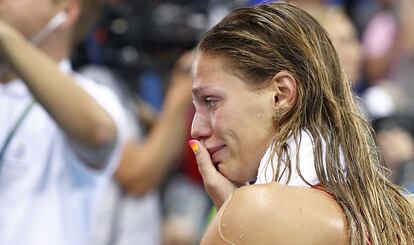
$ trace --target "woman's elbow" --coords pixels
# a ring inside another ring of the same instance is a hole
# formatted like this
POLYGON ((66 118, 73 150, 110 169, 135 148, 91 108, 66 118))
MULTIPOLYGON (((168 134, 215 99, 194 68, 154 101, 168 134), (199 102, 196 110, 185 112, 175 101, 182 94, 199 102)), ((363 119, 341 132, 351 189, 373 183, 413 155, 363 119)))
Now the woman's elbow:
POLYGON ((112 145, 117 140, 118 132, 116 125, 112 120, 112 119, 107 120, 109 121, 105 121, 98 123, 93 124, 89 130, 88 143, 93 146, 100 147, 98 146, 112 145))
POLYGON ((117 180, 121 187, 127 191, 129 193, 138 196, 143 196, 152 190, 153 188, 152 184, 144 181, 139 181, 135 180, 131 181, 132 180, 127 179, 117 176, 117 180))
POLYGON ((116 173, 116 179, 120 186, 128 192, 128 193, 133 194, 138 196, 142 196, 153 190, 154 185, 150 179, 144 176, 134 174, 134 172, 129 169, 121 168, 120 167, 116 173))

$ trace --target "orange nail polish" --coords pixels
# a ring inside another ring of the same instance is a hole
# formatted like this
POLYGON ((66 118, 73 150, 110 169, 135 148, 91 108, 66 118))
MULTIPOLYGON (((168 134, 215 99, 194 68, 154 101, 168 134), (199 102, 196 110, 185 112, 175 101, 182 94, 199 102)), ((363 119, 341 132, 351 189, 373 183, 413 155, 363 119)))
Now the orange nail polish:
POLYGON ((197 153, 199 149, 199 147, 196 141, 195 140, 191 140, 188 142, 191 148, 194 153, 197 153))

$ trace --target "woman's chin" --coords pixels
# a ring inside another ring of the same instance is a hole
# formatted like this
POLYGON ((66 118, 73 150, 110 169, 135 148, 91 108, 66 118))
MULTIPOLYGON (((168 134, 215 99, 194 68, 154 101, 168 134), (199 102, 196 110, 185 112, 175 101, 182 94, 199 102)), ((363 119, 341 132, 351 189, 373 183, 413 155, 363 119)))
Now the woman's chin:
POLYGON ((249 182, 249 178, 241 178, 241 176, 236 173, 233 172, 229 173, 229 172, 219 168, 219 173, 220 173, 230 181, 237 186, 242 186, 249 182))

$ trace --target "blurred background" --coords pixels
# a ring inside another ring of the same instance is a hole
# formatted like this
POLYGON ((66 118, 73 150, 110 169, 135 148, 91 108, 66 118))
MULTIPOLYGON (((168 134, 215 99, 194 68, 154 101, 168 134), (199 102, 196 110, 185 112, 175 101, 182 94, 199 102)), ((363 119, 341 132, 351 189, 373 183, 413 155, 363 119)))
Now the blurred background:
MULTIPOLYGON (((297 0, 292 2, 302 7, 310 13, 327 29, 338 52, 345 71, 354 88, 361 110, 370 121, 377 133, 377 143, 384 153, 390 172, 390 178, 409 192, 414 193, 414 27, 414 0, 297 0)), ((74 50, 72 60, 75 68, 88 76, 94 77, 98 81, 109 80, 116 83, 121 95, 134 103, 138 101, 145 105, 136 118, 145 135, 151 127, 151 122, 161 109, 164 96, 168 89, 171 71, 176 61, 184 52, 193 48, 203 33, 215 24, 233 8, 257 4, 263 1, 189 0, 105 0, 100 19, 86 39, 74 50)), ((211 204, 204 191, 193 155, 187 147, 183 147, 183 153, 173 164, 160 189, 162 209, 160 239, 154 244, 197 244, 207 222, 211 204)), ((188 118, 188 139, 193 109, 189 107, 188 118)), ((185 140, 176 144, 187 144, 185 140)))

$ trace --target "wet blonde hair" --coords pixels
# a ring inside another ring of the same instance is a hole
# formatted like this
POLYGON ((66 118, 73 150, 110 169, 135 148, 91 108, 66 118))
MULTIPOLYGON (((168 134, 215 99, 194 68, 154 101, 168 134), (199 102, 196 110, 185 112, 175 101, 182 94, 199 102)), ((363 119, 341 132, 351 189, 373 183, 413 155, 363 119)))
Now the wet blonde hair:
MULTIPOLYGON (((264 87, 271 77, 283 70, 290 72, 297 82, 297 98, 292 108, 288 111, 278 112, 275 116, 275 135, 273 156, 277 154, 278 159, 275 179, 279 180, 285 170, 289 176, 292 171, 287 140, 292 137, 299 146, 301 139, 301 130, 306 129, 313 139, 316 171, 322 186, 335 197, 347 217, 351 244, 366 244, 368 236, 372 244, 414 244, 414 212, 406 198, 401 194, 401 190, 387 179, 382 155, 374 143, 372 130, 368 123, 361 115, 355 105, 349 82, 344 75, 336 52, 327 33, 315 19, 304 11, 292 5, 279 2, 260 5, 253 7, 236 9, 204 35, 198 46, 198 52, 208 53, 226 59, 229 65, 229 69, 241 76, 255 88, 264 87), (346 163, 345 169, 340 165, 340 148, 346 163), (282 162, 287 168, 281 170, 282 162)), ((299 162, 297 168, 300 175, 299 162)))

